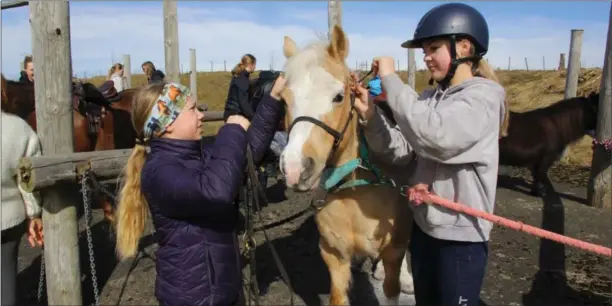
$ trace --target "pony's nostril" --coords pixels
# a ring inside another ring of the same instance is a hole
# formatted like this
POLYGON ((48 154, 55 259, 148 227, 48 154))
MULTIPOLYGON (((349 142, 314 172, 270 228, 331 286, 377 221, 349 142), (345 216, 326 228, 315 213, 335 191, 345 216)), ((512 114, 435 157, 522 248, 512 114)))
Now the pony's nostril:
POLYGON ((314 166, 314 159, 310 157, 306 157, 308 158, 303 159, 302 163, 304 171, 305 172, 310 173, 312 170, 314 166))

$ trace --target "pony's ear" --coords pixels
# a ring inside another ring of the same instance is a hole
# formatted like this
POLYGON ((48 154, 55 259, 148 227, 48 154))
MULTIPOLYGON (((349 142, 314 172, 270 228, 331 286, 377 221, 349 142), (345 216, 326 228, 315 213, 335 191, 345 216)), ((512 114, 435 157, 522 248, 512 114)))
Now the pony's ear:
POLYGON ((296 54, 298 50, 297 47, 296 43, 289 37, 288 36, 284 36, 283 52, 285 57, 288 59, 289 58, 296 54))
POLYGON ((330 56, 342 61, 345 60, 348 55, 349 51, 349 43, 347 38, 344 32, 340 26, 336 24, 333 28, 330 38, 330 44, 328 47, 328 52, 330 56))

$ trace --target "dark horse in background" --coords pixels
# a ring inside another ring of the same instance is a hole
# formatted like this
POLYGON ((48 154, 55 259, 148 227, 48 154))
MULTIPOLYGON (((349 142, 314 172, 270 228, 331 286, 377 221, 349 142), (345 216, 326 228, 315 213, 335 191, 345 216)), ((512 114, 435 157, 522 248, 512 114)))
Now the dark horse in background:
POLYGON ((508 131, 508 136, 501 138, 499 142, 499 165, 530 167, 533 178, 531 193, 536 196, 544 197, 552 188, 548 175, 548 171, 555 161, 559 160, 568 145, 587 135, 593 135, 596 128, 598 113, 599 93, 593 92, 585 97, 576 97, 559 101, 549 106, 521 113, 510 112, 510 117, 508 131))
MULTIPOLYGON (((135 133, 131 121, 131 101, 136 89, 125 90, 110 96, 106 95, 91 83, 73 82, 73 110, 74 152, 83 152, 132 148, 135 144, 135 133)), ((7 103, 5 103, 6 111, 22 118, 37 132, 34 85, 8 80, 2 76, 2 83, 6 85, 6 93, 7 103)), ((112 207, 111 202, 115 200, 99 193, 100 203, 108 220, 113 221, 112 207)))

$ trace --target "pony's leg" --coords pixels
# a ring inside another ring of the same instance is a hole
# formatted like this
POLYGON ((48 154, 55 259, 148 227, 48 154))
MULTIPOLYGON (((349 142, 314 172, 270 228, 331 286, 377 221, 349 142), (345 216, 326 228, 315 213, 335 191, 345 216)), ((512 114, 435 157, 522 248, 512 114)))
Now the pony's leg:
POLYGON ((337 250, 334 250, 322 237, 320 244, 321 255, 328 268, 330 274, 331 280, 330 305, 334 306, 339 305, 349 305, 348 293, 351 277, 351 273, 350 269, 351 265, 351 261, 350 257, 346 258, 340 254, 337 250))
POLYGON ((400 274, 403 260, 405 256, 406 250, 405 248, 389 245, 381 252, 381 257, 385 272, 385 276, 383 284, 383 291, 386 297, 391 301, 398 301, 401 288, 400 281, 400 274))
POLYGON ((548 176, 548 171, 555 161, 557 157, 557 154, 548 154, 543 157, 539 163, 534 166, 533 174, 534 182, 531 192, 534 196, 544 197, 550 192, 555 192, 548 176))
POLYGON ((400 284, 402 292, 408 294, 414 294, 414 286, 412 272, 409 255, 409 251, 406 251, 402 263, 400 275, 400 284))

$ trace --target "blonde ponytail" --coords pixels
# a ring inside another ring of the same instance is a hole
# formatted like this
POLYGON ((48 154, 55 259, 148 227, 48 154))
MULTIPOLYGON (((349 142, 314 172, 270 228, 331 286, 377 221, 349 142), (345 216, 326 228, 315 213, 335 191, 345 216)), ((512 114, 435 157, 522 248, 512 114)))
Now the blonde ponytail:
MULTIPOLYGON (((138 142, 133 149, 126 166, 124 170, 124 184, 121 190, 115 216, 115 222, 114 226, 117 238, 116 245, 116 251, 120 260, 135 256, 137 254, 139 241, 142 236, 149 217, 149 207, 141 188, 141 175, 147 155, 146 147, 138 142)), ((141 139, 143 136, 143 129, 148 116, 155 104, 165 85, 164 83, 154 83, 145 86, 137 91, 133 97, 132 106, 132 124, 137 133, 137 137, 141 139)))
POLYGON ((139 241, 144 232, 145 225, 148 220, 148 204, 141 189, 141 174, 146 158, 146 149, 143 145, 137 144, 134 148, 129 158, 124 172, 125 182, 121 190, 118 206, 116 213, 116 229, 117 235, 116 248, 118 256, 120 260, 135 256, 137 254, 139 241))
POLYGON ((238 63, 232 70, 231 72, 233 76, 239 76, 243 71, 244 73, 245 68, 246 68, 244 64, 242 63, 238 63))
POLYGON ((246 55, 243 55, 239 63, 231 70, 232 76, 236 77, 243 73, 248 65, 254 64, 256 63, 256 59, 253 55, 249 54, 244 54, 246 55))
MULTIPOLYGON (((491 80, 495 82, 500 83, 496 75, 494 70, 483 57, 479 61, 476 69, 474 75, 491 80)), ((504 117, 500 126, 499 138, 502 138, 508 135, 509 119, 509 104, 506 98, 504 101, 504 108, 505 110, 504 117)))

